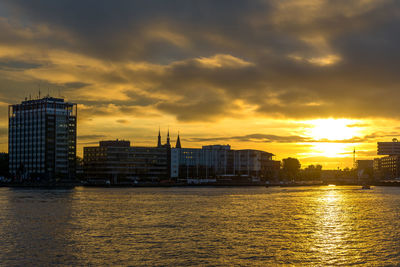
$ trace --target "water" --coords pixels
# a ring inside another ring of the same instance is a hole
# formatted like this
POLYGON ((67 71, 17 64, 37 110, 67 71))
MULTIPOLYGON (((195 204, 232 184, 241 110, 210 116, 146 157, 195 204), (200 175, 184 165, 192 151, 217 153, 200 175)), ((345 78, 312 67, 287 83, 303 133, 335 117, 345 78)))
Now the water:
POLYGON ((400 188, 376 187, 371 190, 362 190, 358 187, 324 187, 275 188, 254 187, 240 188, 124 188, 120 189, 88 188, 77 188, 73 190, 31 190, 0 188, 0 266, 87 265, 150 265, 155 266, 210 265, 214 266, 231 265, 260 265, 283 264, 306 265, 346 265, 357 264, 380 265, 400 265, 400 188))

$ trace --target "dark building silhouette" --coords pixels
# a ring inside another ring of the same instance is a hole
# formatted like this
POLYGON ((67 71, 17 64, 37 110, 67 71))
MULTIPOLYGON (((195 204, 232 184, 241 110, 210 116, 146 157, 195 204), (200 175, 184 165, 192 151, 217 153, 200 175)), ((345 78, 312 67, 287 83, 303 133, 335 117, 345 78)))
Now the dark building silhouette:
POLYGON ((377 155, 387 155, 380 158, 375 158, 373 164, 373 169, 374 177, 379 180, 383 179, 384 180, 400 178, 400 143, 395 137, 392 142, 377 142, 377 155))
POLYGON ((137 181, 146 182, 158 182, 165 179, 169 179, 169 152, 168 148, 163 146, 159 147, 144 147, 130 146, 130 141, 116 140, 108 141, 100 141, 99 146, 93 147, 84 147, 84 171, 86 180, 104 182, 108 181, 113 184, 130 183, 137 181))
POLYGON ((162 147, 161 135, 160 130, 159 128, 158 139, 157 147, 162 147))
POLYGON ((23 101, 21 104, 10 105, 8 110, 9 118, 9 165, 10 173, 18 179, 44 179, 48 180, 71 179, 75 178, 76 150, 77 104, 66 102, 60 98, 46 97, 41 99, 23 101))
POLYGON ((0 153, 0 176, 8 176, 9 174, 9 157, 8 153, 0 153))

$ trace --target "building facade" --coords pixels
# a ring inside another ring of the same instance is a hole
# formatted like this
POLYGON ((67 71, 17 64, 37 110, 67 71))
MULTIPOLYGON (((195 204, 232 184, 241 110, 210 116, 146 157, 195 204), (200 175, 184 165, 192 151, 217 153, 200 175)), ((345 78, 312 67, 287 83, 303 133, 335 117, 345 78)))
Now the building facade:
POLYGON ((375 179, 379 180, 383 180, 400 179, 400 142, 395 138, 390 142, 377 142, 377 155, 386 155, 383 157, 374 159, 373 168, 374 175, 375 179))
POLYGON ((171 177, 183 182, 198 179, 202 180, 229 181, 239 180, 252 181, 263 181, 276 179, 280 168, 280 162, 272 160, 273 154, 264 151, 248 149, 244 150, 232 150, 229 145, 218 145, 204 146, 201 148, 181 148, 180 140, 178 135, 179 147, 171 148, 171 177))
POLYGON ((374 169, 374 175, 376 179, 381 180, 389 180, 396 179, 400 178, 400 156, 398 155, 391 155, 393 156, 388 156, 374 159, 373 167, 374 169))
POLYGON ((25 100, 20 104, 10 105, 8 110, 9 120, 9 166, 10 172, 16 179, 23 180, 27 179, 44 180, 75 179, 76 151, 77 117, 77 104, 66 102, 62 98, 45 97, 45 98, 33 100, 25 100))
POLYGON ((395 137, 392 142, 378 142, 377 145, 377 154, 380 155, 390 155, 388 156, 396 155, 400 155, 400 143, 395 137))
POLYGON ((108 141, 100 141, 99 146, 93 147, 84 147, 84 172, 86 180, 104 182, 108 181, 112 184, 116 184, 138 182, 157 182, 165 179, 169 179, 169 149, 166 147, 140 147, 130 146, 130 141, 116 140, 108 141))

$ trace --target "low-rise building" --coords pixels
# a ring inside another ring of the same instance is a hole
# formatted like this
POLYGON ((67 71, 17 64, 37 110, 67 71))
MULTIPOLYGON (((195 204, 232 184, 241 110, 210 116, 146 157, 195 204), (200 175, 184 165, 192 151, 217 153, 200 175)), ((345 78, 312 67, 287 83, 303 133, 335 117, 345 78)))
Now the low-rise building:
POLYGON ((393 179, 400 178, 400 156, 396 155, 391 155, 393 156, 388 156, 374 159, 374 173, 375 179, 382 180, 389 180, 393 179))
POLYGON ((377 145, 377 154, 380 155, 390 155, 388 156, 396 155, 400 155, 400 142, 395 138, 391 141, 393 142, 378 142, 377 145))
POLYGON ((246 180, 247 181, 258 181, 275 180, 279 174, 280 162, 272 160, 273 154, 264 151, 248 149, 242 150, 232 150, 229 145, 211 145, 200 148, 182 148, 179 141, 179 146, 171 149, 171 178, 184 182, 190 181, 198 179, 208 181, 211 179, 218 181, 246 180))
POLYGON ((146 147, 130 146, 130 141, 116 140, 108 141, 101 141, 97 147, 84 147, 84 171, 86 179, 92 181, 108 181, 113 184, 133 182, 136 181, 150 181, 154 182, 169 178, 169 164, 168 157, 169 149, 166 147, 146 147))

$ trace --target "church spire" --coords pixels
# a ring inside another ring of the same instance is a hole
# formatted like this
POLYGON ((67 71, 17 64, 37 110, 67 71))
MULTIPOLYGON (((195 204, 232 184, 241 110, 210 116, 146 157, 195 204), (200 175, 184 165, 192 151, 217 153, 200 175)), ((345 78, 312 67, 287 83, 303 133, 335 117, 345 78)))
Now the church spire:
POLYGON ((167 140, 167 144, 166 142, 167 146, 170 146, 170 140, 169 129, 168 127, 167 140))
POLYGON ((179 135, 179 131, 178 133, 178 138, 177 136, 176 146, 174 147, 178 148, 181 148, 181 144, 179 135))
POLYGON ((160 127, 159 129, 158 138, 158 142, 157 147, 161 147, 162 146, 161 141, 160 127))

